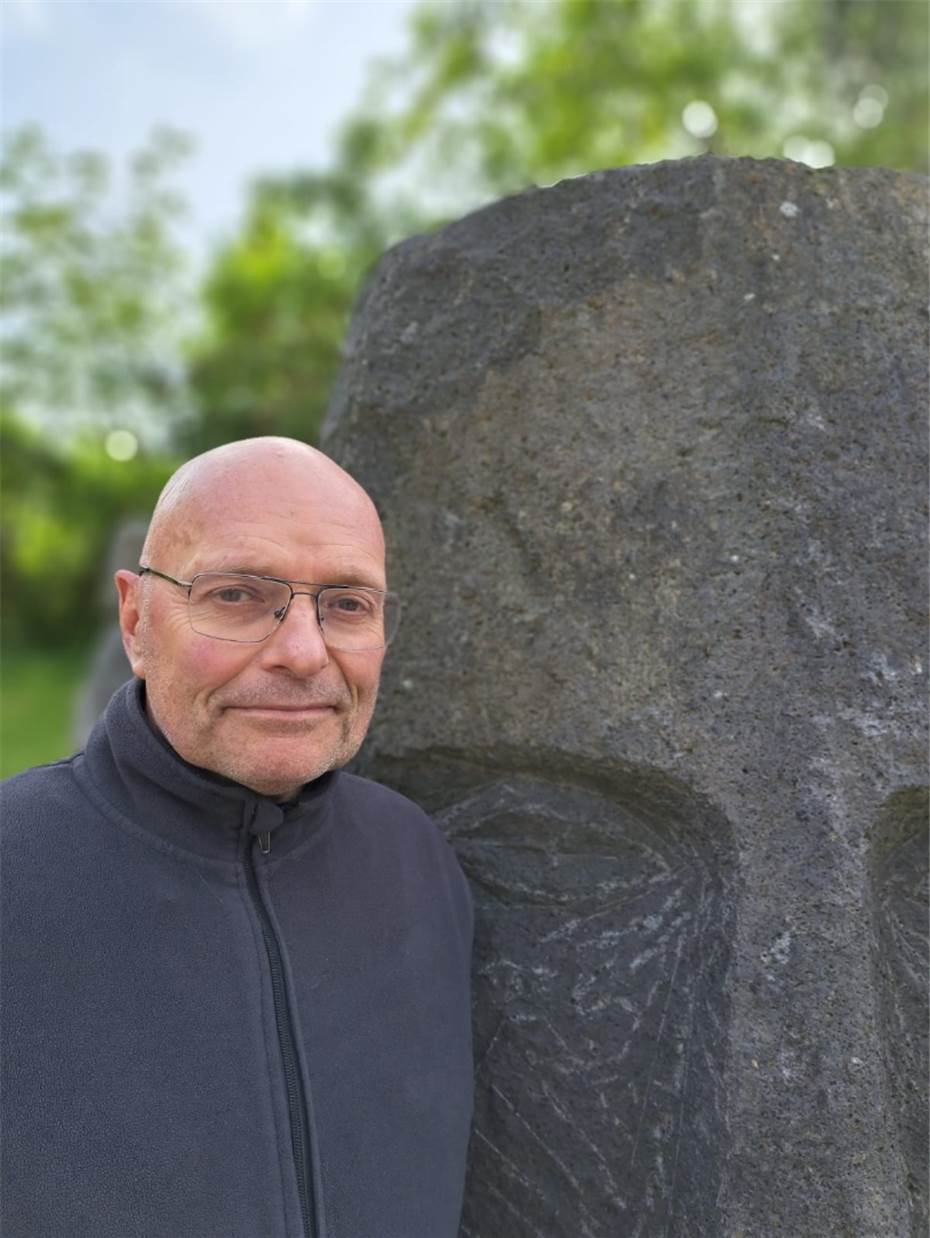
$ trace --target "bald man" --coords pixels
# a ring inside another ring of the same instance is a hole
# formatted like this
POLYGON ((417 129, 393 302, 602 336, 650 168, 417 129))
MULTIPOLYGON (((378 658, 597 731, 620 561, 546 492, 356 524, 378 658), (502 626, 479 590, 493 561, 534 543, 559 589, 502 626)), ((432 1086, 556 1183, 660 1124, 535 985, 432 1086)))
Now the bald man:
POLYGON ((226 445, 188 462, 169 480, 153 514, 139 570, 116 572, 121 632, 134 678, 115 694, 81 755, 13 778, 4 786, 3 915, 4 1054, 2 1234, 12 1238, 454 1238, 461 1207, 472 1090, 468 982, 472 923, 467 885, 446 842, 419 809, 396 793, 343 771, 370 726, 384 654, 398 622, 399 602, 387 589, 383 534, 373 503, 357 483, 322 453, 289 439, 263 438, 226 445))

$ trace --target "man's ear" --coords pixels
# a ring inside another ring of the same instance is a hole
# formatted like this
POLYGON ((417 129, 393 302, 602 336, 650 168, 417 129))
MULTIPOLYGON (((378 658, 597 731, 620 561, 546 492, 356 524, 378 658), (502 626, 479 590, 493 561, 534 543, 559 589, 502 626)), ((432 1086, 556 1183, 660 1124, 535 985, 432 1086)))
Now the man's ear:
POLYGON ((141 592, 142 578, 134 572, 124 569, 116 571, 114 579, 119 599, 119 621, 123 644, 133 673, 141 679, 145 679, 141 637, 141 592))

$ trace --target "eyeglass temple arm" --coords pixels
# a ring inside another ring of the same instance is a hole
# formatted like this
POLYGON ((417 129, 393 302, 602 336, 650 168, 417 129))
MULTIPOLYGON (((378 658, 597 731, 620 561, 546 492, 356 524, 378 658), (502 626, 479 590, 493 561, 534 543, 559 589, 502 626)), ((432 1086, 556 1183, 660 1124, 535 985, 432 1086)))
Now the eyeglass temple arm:
POLYGON ((149 566, 141 565, 136 573, 139 577, 145 574, 150 574, 168 581, 180 587, 191 590, 193 582, 182 581, 149 566))

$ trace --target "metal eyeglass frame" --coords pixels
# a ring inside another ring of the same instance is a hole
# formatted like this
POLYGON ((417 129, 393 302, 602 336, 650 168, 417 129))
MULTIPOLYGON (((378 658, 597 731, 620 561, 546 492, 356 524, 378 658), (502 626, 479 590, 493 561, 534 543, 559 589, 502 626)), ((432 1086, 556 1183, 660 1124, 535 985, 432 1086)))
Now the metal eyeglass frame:
MULTIPOLYGON (((271 637, 287 616, 295 596, 308 596, 314 599, 317 622, 325 642, 326 638, 325 623, 320 613, 319 598, 324 590, 359 588, 385 599, 392 598, 397 605, 399 621, 400 602, 397 594, 367 586, 351 586, 343 584, 324 584, 302 581, 290 581, 280 578, 253 573, 212 571, 197 573, 191 581, 180 580, 147 565, 140 565, 137 572, 139 576, 149 574, 158 577, 187 590, 188 598, 188 618, 194 631, 190 616, 190 593, 199 576, 222 575, 237 576, 285 585, 291 591, 287 605, 279 612, 275 610, 272 614, 278 616, 275 625, 266 635, 255 640, 246 640, 233 637, 224 637, 198 632, 210 639, 222 640, 234 643, 261 643, 271 637), (317 593, 293 589, 294 584, 310 585, 317 593)), ((380 645, 356 649, 342 650, 342 652, 368 652, 386 648, 396 631, 396 622, 395 629, 390 638, 380 645)))

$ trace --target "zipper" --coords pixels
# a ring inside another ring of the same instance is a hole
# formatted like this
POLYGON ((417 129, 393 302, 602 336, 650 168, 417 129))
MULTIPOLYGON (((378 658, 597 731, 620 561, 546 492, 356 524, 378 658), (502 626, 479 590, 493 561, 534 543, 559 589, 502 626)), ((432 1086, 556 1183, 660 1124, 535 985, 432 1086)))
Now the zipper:
MULTIPOLYGON (((289 1009, 281 947, 259 887, 253 844, 247 851, 245 866, 248 886, 261 927, 268 959, 277 1033, 286 1088, 292 1147, 305 1238, 314 1238, 316 1230, 313 1222, 314 1202, 312 1163, 307 1104, 300 1071, 295 1032, 289 1009)), ((266 834, 259 837, 260 850, 266 855, 270 850, 270 836, 266 834)))

